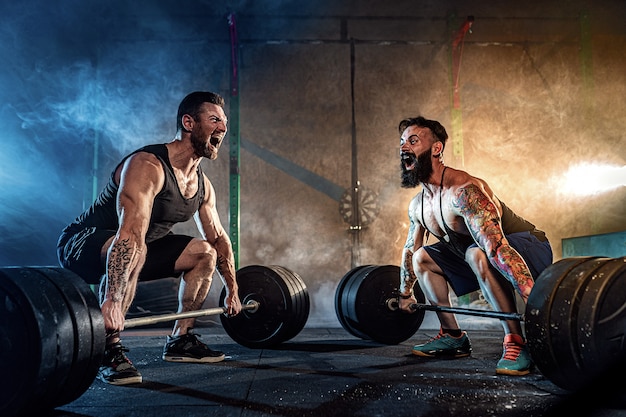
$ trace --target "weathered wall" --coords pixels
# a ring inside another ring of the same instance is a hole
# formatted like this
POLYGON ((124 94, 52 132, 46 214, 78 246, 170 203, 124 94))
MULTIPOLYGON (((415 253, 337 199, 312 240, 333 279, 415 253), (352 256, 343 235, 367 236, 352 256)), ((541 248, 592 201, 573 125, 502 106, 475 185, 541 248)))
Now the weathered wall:
MULTIPOLYGON (((459 80, 462 120, 463 157, 454 157, 450 143, 446 157, 448 163, 486 179, 506 203, 549 234, 557 260, 561 255, 561 238, 625 229, 626 223, 623 207, 626 196, 625 188, 589 198, 571 197, 560 192, 561 177, 571 164, 590 161, 624 165, 626 150, 624 146, 625 62, 621 49, 626 45, 621 23, 593 8, 568 7, 477 10, 465 1, 463 8, 443 8, 409 13, 374 8, 353 16, 348 10, 330 11, 327 16, 304 18, 298 24, 302 31, 263 33, 247 34, 244 28, 249 19, 239 20, 242 34, 241 132, 242 136, 348 189, 351 183, 351 107, 354 103, 359 179, 362 185, 375 193, 381 212, 360 235, 360 263, 397 264, 407 231, 406 208, 415 191, 398 187, 398 146, 397 123, 404 117, 420 114, 439 120, 451 131, 451 36, 469 13, 476 17, 472 32, 465 37, 459 80), (353 43, 354 102, 351 98, 351 39, 353 43), (590 34, 583 34, 581 14, 588 13, 590 34), (592 67, 593 75, 583 75, 583 59, 592 67), (279 42, 252 42, 261 38, 279 42), (586 35, 591 44, 584 45, 586 35)), ((241 263, 279 263, 299 272, 312 287, 334 290, 333 283, 351 268, 351 239, 348 226, 338 214, 338 203, 244 152, 242 156, 242 184, 241 263), (271 211, 257 209, 271 206, 271 211)))

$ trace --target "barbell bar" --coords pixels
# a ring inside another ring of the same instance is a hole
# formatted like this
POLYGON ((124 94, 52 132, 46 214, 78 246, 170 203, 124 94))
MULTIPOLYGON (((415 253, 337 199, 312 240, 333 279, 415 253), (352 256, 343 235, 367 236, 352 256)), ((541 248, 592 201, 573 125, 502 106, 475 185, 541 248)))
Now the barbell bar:
MULTIPOLYGON (((511 320, 524 321, 524 315, 517 313, 486 310, 466 308, 433 305, 422 303, 412 303, 409 308, 415 311, 421 310, 452 313, 475 316, 505 320, 511 320)), ((399 310, 398 298, 389 298, 386 302, 386 304, 391 311, 399 310)))
MULTIPOLYGON (((225 314, 227 313, 227 307, 217 307, 211 308, 184 312, 154 315, 124 320, 124 328, 131 328, 145 326, 170 321, 188 318, 194 318, 214 315, 225 314)), ((260 307, 260 303, 250 299, 247 303, 242 305, 242 311, 247 311, 253 314, 258 311, 260 307)))

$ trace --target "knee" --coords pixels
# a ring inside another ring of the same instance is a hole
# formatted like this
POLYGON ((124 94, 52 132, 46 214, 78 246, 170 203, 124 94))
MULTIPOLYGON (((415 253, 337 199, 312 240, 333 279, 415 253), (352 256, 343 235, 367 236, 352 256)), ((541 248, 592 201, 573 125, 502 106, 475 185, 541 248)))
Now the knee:
POLYGON ((413 264, 414 272, 419 275, 431 269, 430 265, 433 261, 432 260, 425 249, 421 247, 414 253, 413 258, 413 264))
POLYGON ((490 267, 490 263, 484 251, 478 247, 474 247, 468 249, 465 254, 465 260, 474 272, 478 279, 485 279, 488 273, 490 267))
POLYGON ((215 270, 217 259, 217 252, 213 246, 206 241, 200 241, 194 253, 195 257, 196 267, 203 269, 204 271, 211 272, 215 270))

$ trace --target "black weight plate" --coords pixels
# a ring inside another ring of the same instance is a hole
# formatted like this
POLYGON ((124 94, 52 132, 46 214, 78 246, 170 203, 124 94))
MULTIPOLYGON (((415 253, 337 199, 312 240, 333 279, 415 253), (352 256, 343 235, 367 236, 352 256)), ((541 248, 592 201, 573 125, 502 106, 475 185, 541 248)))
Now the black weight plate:
POLYGON ((283 277, 284 280, 291 283, 294 296, 294 302, 292 305, 295 313, 292 316, 293 320, 289 327, 290 331, 285 334, 285 341, 293 338, 303 329, 308 319, 310 308, 310 299, 308 291, 301 277, 296 273, 284 267, 276 265, 272 265, 272 268, 283 277))
POLYGON ((580 358, 584 368, 586 379, 590 381, 626 358, 626 257, 612 259, 608 259, 595 273, 582 296, 576 324, 578 339, 577 344, 580 348, 580 358))
POLYGON ((68 371, 67 381, 54 401, 58 405, 70 403, 82 395, 94 381, 102 361, 105 345, 105 331, 104 322, 97 297, 88 284, 83 281, 80 277, 68 270, 60 268, 37 269, 41 274, 49 279, 59 290, 68 306, 69 312, 73 327, 71 335, 67 332, 68 344, 73 335, 74 353, 71 367, 68 371))
POLYGON ((348 320, 347 317, 346 303, 350 303, 352 299, 346 299, 348 292, 345 288, 353 283, 352 277, 364 268, 373 268, 373 265, 362 265, 354 268, 344 275, 337 286, 335 293, 335 309, 336 315, 341 326, 353 336, 364 339, 371 339, 366 334, 353 326, 353 324, 359 325, 350 320, 348 320))
MULTIPOLYGON (((233 340, 242 345, 251 348, 268 348, 284 342, 301 330, 309 315, 309 296, 305 285, 299 277, 293 273, 287 274, 289 278, 284 278, 280 273, 285 273, 286 269, 257 265, 252 265, 237 270, 237 278, 240 299, 243 304, 250 300, 258 301, 261 305, 256 312, 244 311, 234 317, 219 316, 225 330, 233 340)), ((224 306, 226 292, 223 288, 220 297, 220 306, 224 306)))
MULTIPOLYGON (((27 326, 21 329, 9 328, 11 343, 10 355, 5 355, 11 360, 5 360, 7 366, 16 368, 7 370, 9 375, 20 375, 27 367, 28 380, 16 381, 24 390, 20 404, 11 405, 21 413, 33 413, 37 411, 51 409, 56 406, 56 398, 66 380, 68 370, 71 366, 73 354, 73 336, 69 333, 70 339, 68 344, 68 332, 72 331, 72 326, 67 305, 54 285, 34 268, 2 268, 3 278, 13 281, 21 290, 20 296, 12 301, 22 304, 21 312, 27 319, 27 326), (33 370, 30 366, 37 367, 33 370)), ((19 396, 10 393, 12 389, 16 389, 15 381, 11 380, 8 398, 14 398, 19 396)), ((15 311, 11 307, 9 315, 15 311)))
POLYGON ((552 317, 553 305, 555 300, 560 297, 559 289, 564 279, 568 281, 570 273, 578 268, 583 274, 586 268, 585 263, 597 257, 576 257, 562 259, 547 267, 538 277, 527 301, 525 312, 525 330, 528 347, 535 365, 546 377, 558 385, 560 371, 558 367, 559 359, 556 352, 561 348, 554 344, 551 328, 554 324, 560 327, 562 324, 558 317, 552 317))
POLYGON ((550 338, 554 358, 556 358, 555 369, 548 371, 551 380, 560 387, 569 386, 583 377, 584 367, 580 358, 578 338, 577 316, 581 306, 580 302, 582 295, 586 292, 589 281, 594 275, 596 270, 604 264, 604 258, 589 260, 573 268, 561 281, 553 300, 550 315, 550 338))
MULTIPOLYGON (((397 297, 400 280, 400 267, 392 265, 382 265, 363 268, 350 276, 348 282, 343 285, 343 290, 340 297, 344 314, 344 320, 359 333, 363 333, 368 338, 374 341, 385 344, 398 344, 413 336, 421 324, 425 313, 422 309, 412 314, 405 313, 397 309, 390 309, 387 303, 389 299, 397 297)), ((417 285, 414 290, 418 303, 424 303, 425 297, 417 285)))
POLYGON ((343 320, 348 327, 350 333, 357 337, 367 340, 372 340, 372 338, 365 329, 362 329, 362 324, 356 312, 355 306, 358 301, 358 293, 364 277, 371 271, 377 267, 377 265, 369 265, 352 275, 343 286, 343 290, 340 297, 342 307, 341 312, 343 315, 343 320))
MULTIPOLYGON (((3 356, 3 374, 12 376, 8 378, 0 378, 0 415, 14 416, 21 411, 30 400, 31 391, 37 382, 41 360, 41 349, 38 313, 28 298, 24 296, 23 291, 19 284, 14 281, 13 275, 17 275, 17 269, 11 268, 0 268, 0 275, 0 337, 0 350, 3 356)), ((49 309, 43 313, 49 313, 49 309)))

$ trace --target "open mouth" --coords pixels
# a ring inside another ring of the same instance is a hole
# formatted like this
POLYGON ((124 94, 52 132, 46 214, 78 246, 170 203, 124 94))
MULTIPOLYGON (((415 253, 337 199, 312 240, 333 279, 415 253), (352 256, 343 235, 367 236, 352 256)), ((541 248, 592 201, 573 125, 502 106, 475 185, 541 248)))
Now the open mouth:
POLYGON ((216 136, 211 136, 210 140, 210 144, 215 147, 218 148, 221 143, 221 138, 216 136))
POLYGON ((405 170, 412 170, 414 169, 416 165, 417 159, 415 155, 410 153, 402 153, 401 156, 401 160, 405 170))

